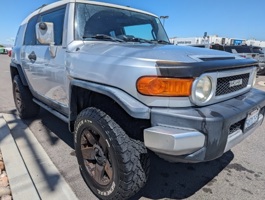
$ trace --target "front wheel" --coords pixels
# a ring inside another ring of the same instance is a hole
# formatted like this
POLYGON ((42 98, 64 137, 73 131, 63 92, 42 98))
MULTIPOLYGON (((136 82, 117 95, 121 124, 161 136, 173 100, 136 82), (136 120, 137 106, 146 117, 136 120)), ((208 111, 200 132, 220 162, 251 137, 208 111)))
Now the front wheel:
POLYGON ((262 69, 257 72, 258 75, 265 75, 265 68, 262 69))
POLYGON ((147 153, 147 151, 142 142, 130 139, 115 121, 110 118, 107 114, 95 108, 88 108, 81 112, 75 123, 75 147, 77 159, 84 179, 92 191, 98 198, 106 200, 118 200, 127 199, 135 194, 145 185, 149 170, 149 159, 147 153))

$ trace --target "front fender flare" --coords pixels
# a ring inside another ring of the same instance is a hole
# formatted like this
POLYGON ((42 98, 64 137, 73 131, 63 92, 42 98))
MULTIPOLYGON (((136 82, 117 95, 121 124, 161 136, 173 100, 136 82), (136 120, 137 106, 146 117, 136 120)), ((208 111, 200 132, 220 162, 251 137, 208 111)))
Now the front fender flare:
MULTIPOLYGON (((112 87, 95 83, 79 80, 73 79, 70 83, 70 98, 71 96, 73 86, 79 87, 91 91, 105 95, 117 102, 129 115, 135 118, 140 119, 150 119, 150 108, 137 100, 127 93, 117 88, 112 87)), ((76 117, 76 113, 74 113, 70 112, 70 116, 70 120, 74 120, 76 117)), ((71 111, 74 106, 71 97, 70 100, 70 111, 71 111)))

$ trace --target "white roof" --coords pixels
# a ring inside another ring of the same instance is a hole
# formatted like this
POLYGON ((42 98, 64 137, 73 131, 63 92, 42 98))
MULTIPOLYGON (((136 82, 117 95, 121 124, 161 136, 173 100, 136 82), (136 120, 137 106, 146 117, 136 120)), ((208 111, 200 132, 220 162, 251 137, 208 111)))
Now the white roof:
POLYGON ((96 5, 100 5, 110 7, 123 9, 132 11, 139 12, 145 14, 151 15, 157 17, 157 16, 151 13, 136 9, 124 6, 122 6, 114 4, 104 3, 95 1, 85 0, 61 0, 59 1, 58 1, 40 8, 36 10, 32 13, 26 18, 24 20, 21 24, 22 25, 28 22, 29 19, 38 14, 44 12, 53 8, 54 8, 70 3, 84 3, 96 5))

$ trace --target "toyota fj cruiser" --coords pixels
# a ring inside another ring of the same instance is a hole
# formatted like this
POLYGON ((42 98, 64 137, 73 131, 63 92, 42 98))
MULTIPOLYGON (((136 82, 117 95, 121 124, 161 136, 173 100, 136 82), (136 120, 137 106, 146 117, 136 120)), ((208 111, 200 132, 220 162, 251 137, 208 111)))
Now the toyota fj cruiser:
POLYGON ((241 58, 236 55, 220 51, 190 47, 184 47, 171 45, 158 17, 153 14, 127 7, 84 0, 63 0, 37 9, 22 22, 17 35, 10 65, 15 105, 21 118, 29 118, 37 115, 41 106, 69 124, 69 128, 74 134, 76 156, 84 179, 92 191, 101 199, 126 199, 137 193, 146 183, 150 166, 147 148, 164 159, 173 162, 200 162, 212 160, 221 156, 252 133, 264 120, 265 93, 253 88, 258 64, 255 60, 241 58))

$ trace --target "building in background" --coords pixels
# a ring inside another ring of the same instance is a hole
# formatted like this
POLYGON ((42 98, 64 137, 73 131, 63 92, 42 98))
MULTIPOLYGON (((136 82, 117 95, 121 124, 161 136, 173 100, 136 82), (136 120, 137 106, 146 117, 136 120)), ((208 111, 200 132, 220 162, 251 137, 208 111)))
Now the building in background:
POLYGON ((201 45, 205 45, 205 47, 208 47, 213 44, 228 45, 246 45, 246 39, 236 38, 232 38, 220 37, 217 35, 215 35, 209 36, 206 35, 202 37, 196 37, 178 38, 179 37, 170 38, 171 43, 175 44, 176 45, 187 45, 194 46, 201 45))
POLYGON ((251 40, 247 40, 246 43, 247 45, 252 46, 257 46, 262 48, 264 53, 265 53, 265 41, 256 40, 254 39, 249 39, 251 40))

